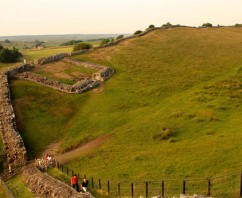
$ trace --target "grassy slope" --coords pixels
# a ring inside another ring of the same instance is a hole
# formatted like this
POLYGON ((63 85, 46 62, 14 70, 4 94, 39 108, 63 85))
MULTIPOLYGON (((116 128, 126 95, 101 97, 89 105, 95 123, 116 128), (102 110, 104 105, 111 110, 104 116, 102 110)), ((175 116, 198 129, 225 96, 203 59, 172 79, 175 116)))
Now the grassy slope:
POLYGON ((18 175, 8 180, 6 183, 10 191, 11 191, 15 198, 33 198, 35 197, 34 194, 32 194, 28 189, 26 185, 25 187, 24 181, 22 177, 23 176, 18 175))
POLYGON ((9 198, 9 197, 5 191, 1 184, 0 185, 0 197, 3 198, 9 198))
POLYGON ((240 123, 242 115, 241 101, 242 29, 229 28, 209 29, 202 29, 178 28, 180 29, 159 30, 138 39, 129 40, 117 46, 98 50, 85 55, 77 56, 81 59, 90 60, 112 66, 117 72, 110 80, 104 83, 105 90, 100 93, 91 92, 80 95, 70 96, 30 83, 15 80, 12 84, 13 95, 16 99, 23 100, 31 98, 31 103, 24 103, 18 106, 22 113, 23 121, 22 133, 27 145, 31 148, 32 154, 39 152, 50 142, 61 137, 64 142, 62 149, 66 149, 80 142, 103 134, 112 133, 114 137, 98 150, 68 164, 75 170, 97 177, 117 179, 159 179, 163 177, 205 177, 237 170, 241 167, 242 146, 240 142, 242 127, 240 123), (171 137, 165 141, 152 138, 161 132, 163 127, 172 127, 171 137), (65 108, 70 109, 72 113, 63 115, 65 108))

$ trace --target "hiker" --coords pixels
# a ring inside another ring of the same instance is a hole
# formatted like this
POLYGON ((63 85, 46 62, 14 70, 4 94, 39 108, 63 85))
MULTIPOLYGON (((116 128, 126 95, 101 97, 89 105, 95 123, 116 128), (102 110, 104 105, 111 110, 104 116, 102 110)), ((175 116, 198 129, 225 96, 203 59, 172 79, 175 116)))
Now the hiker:
POLYGON ((8 168, 9 170, 9 174, 13 173, 12 172, 12 167, 10 163, 8 168))
POLYGON ((74 189, 76 188, 77 192, 79 192, 79 189, 78 178, 76 174, 74 174, 71 179, 71 184, 74 189))
POLYGON ((89 181, 85 178, 84 177, 81 187, 82 185, 82 190, 85 192, 87 192, 88 182, 89 181))

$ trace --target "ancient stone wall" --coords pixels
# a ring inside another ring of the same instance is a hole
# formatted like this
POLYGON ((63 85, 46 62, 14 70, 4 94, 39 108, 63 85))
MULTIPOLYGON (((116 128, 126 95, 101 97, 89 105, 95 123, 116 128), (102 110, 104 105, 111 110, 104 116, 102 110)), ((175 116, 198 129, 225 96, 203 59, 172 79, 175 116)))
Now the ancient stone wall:
POLYGON ((83 67, 95 70, 97 70, 97 72, 92 75, 94 81, 95 80, 103 81, 109 78, 113 75, 114 71, 112 68, 105 66, 93 63, 81 61, 76 59, 70 58, 64 58, 63 61, 68 62, 68 63, 83 67))
POLYGON ((97 80, 86 79, 82 81, 80 81, 73 85, 69 85, 62 83, 59 81, 50 79, 41 75, 33 73, 27 72, 23 72, 25 73, 20 73, 14 76, 15 78, 20 79, 26 80, 40 84, 54 89, 68 93, 77 94, 84 92, 100 84, 99 83, 97 80))
POLYGON ((89 193, 79 193, 74 189, 66 184, 56 179, 55 179, 46 173, 42 173, 32 164, 25 167, 22 174, 24 178, 24 180, 26 184, 34 194, 40 197, 49 198, 47 197, 55 198, 53 197, 64 198, 70 198, 68 197, 75 198, 93 198, 93 196, 89 193))
POLYGON ((34 63, 37 64, 41 64, 41 65, 51 62, 59 60, 65 57, 68 57, 69 55, 69 53, 62 53, 60 54, 59 54, 47 57, 40 59, 39 59, 34 63))
POLYGON ((15 74, 19 72, 23 72, 32 68, 34 66, 29 64, 24 64, 24 65, 9 69, 8 71, 4 71, 0 73, 0 105, 1 103, 0 110, 0 131, 2 138, 5 151, 6 152, 9 163, 18 164, 25 164, 26 160, 27 160, 26 151, 23 140, 22 139, 17 129, 16 123, 15 116, 11 102, 10 92, 8 82, 8 78, 12 77, 15 74))

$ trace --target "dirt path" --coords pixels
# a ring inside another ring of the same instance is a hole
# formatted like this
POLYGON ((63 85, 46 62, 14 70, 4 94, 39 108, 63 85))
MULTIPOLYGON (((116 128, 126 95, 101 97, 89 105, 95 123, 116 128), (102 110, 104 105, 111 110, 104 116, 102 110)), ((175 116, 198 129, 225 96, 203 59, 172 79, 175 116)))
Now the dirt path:
POLYGON ((71 151, 61 154, 55 156, 55 158, 58 162, 62 163, 66 163, 66 162, 78 157, 82 155, 91 150, 101 146, 102 145, 109 139, 111 138, 111 135, 104 135, 106 136, 102 136, 83 145, 71 151))

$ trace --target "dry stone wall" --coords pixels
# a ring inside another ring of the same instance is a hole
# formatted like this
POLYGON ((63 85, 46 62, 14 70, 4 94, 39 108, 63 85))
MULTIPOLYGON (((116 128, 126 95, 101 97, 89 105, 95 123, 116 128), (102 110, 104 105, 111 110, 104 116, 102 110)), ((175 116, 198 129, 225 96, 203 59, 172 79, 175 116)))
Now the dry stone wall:
POLYGON ((95 70, 97 70, 97 72, 92 75, 93 79, 94 80, 98 80, 103 81, 109 78, 113 75, 114 71, 113 69, 107 66, 105 66, 93 63, 81 61, 76 59, 70 58, 64 58, 63 61, 68 62, 68 63, 83 67, 95 70))
POLYGON ((18 131, 17 130, 16 121, 14 111, 11 102, 10 92, 8 83, 8 79, 18 72, 22 72, 30 69, 34 66, 26 63, 25 65, 19 66, 0 73, 0 105, 1 103, 0 110, 0 128, 1 136, 3 141, 4 149, 6 153, 9 163, 18 164, 25 164, 26 160, 27 160, 26 151, 23 140, 22 139, 18 131))
POLYGON ((77 94, 82 93, 100 84, 99 83, 97 80, 86 79, 82 81, 80 81, 73 85, 69 85, 62 83, 59 81, 50 79, 41 75, 33 73, 27 72, 23 72, 25 73, 20 73, 15 75, 14 77, 18 79, 21 79, 31 81, 57 90, 68 93, 77 94))
POLYGON ((54 197, 63 198, 95 198, 89 193, 79 193, 74 189, 66 184, 56 179, 55 179, 46 173, 43 173, 38 170, 33 164, 26 166, 22 173, 25 182, 32 192, 33 193, 39 197, 48 198, 56 198, 54 197))

